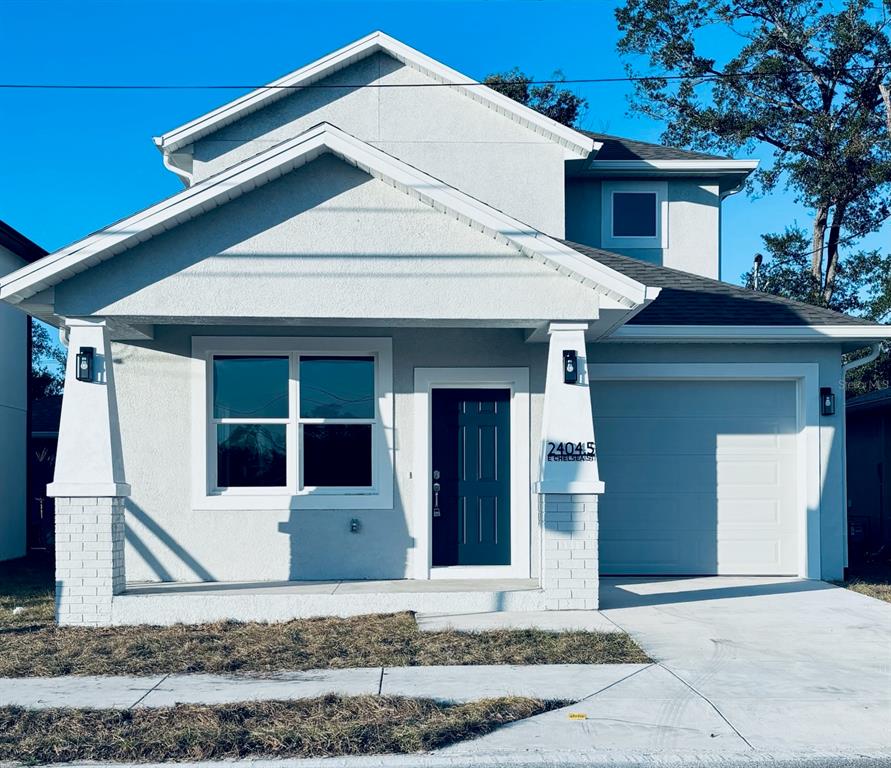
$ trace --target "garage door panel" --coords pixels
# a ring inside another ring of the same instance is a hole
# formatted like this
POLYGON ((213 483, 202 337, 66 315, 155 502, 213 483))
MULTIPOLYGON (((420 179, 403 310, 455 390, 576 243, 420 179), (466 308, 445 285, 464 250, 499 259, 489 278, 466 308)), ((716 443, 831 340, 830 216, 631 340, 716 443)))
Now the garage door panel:
POLYGON ((657 531, 646 535, 610 536, 601 559, 600 567, 602 572, 632 574, 688 574, 691 562, 702 573, 715 569, 717 560, 715 540, 702 535, 680 542, 676 536, 670 535, 660 536, 657 531))
POLYGON ((777 526, 781 524, 780 505, 777 499, 773 498, 755 499, 737 500, 719 499, 718 506, 718 524, 723 529, 737 527, 748 529, 753 525, 764 526, 777 526))
POLYGON ((662 455, 669 451, 675 454, 705 454, 750 455, 754 452, 794 451, 795 424, 761 419, 745 425, 739 419, 667 418, 651 418, 603 416, 594 413, 597 438, 613 443, 620 438, 623 453, 634 455, 662 455))
POLYGON ((714 494, 676 494, 668 495, 656 493, 615 493, 609 502, 604 495, 599 506, 600 530, 620 533, 625 537, 632 537, 639 532, 652 532, 662 530, 715 530, 717 518, 714 494))
POLYGON ((779 414, 782 418, 791 417, 794 423, 796 396, 792 382, 750 381, 738 382, 681 380, 675 381, 662 380, 643 382, 639 381, 593 382, 600 392, 593 403, 595 419, 608 416, 643 418, 700 418, 735 419, 744 424, 750 419, 763 420, 766 414, 779 414), (627 410, 628 393, 622 389, 639 385, 647 386, 647 398, 635 413, 629 414, 627 410), (738 385, 745 386, 745 392, 734 388, 738 385))
POLYGON ((623 381, 592 383, 592 392, 600 471, 607 488, 600 501, 600 552, 602 573, 681 574, 794 574, 797 569, 797 400, 794 382, 760 381, 623 381))
POLYGON ((700 455, 672 455, 644 456, 632 454, 620 454, 616 456, 605 457, 602 449, 598 446, 599 469, 601 478, 619 493, 635 491, 644 488, 651 493, 676 491, 678 475, 688 478, 688 482, 684 487, 685 492, 710 493, 714 499, 716 471, 714 453, 710 456, 700 455), (642 477, 641 464, 646 464, 647 472, 642 477))

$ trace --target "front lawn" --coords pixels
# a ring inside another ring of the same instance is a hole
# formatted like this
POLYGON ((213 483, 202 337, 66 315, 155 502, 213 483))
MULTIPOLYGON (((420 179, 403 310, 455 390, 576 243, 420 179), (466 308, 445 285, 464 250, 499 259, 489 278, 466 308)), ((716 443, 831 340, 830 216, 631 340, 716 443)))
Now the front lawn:
POLYGON ((852 567, 848 569, 847 578, 842 585, 856 592, 887 602, 891 602, 891 563, 885 562, 875 562, 873 563, 852 563, 852 567))
POLYGON ((348 618, 302 619, 273 624, 224 622, 202 625, 91 628, 54 626, 53 617, 52 573, 49 568, 22 561, 0 564, 0 677, 79 675, 131 675, 177 673, 256 673, 321 668, 438 665, 582 663, 642 663, 650 660, 626 634, 573 631, 557 633, 534 630, 502 630, 470 634, 455 631, 419 632, 412 613, 380 614, 348 618))
POLYGON ((481 736, 504 724, 549 711, 565 703, 512 697, 449 705, 427 700, 396 697, 326 697, 288 702, 276 701, 214 706, 184 705, 156 709, 112 710, 0 708, 0 760, 32 764, 79 761, 144 762, 226 760, 241 758, 286 758, 409 753, 432 750, 460 741, 481 736))

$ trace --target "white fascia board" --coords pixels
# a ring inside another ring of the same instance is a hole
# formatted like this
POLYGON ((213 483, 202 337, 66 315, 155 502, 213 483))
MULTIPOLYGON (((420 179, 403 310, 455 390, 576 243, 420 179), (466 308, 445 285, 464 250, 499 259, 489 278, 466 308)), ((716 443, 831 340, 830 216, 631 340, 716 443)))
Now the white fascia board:
POLYGON ((469 226, 587 285, 597 294, 604 295, 629 308, 636 308, 648 299, 646 286, 581 254, 515 219, 327 123, 322 123, 297 137, 283 142, 216 175, 208 178, 151 207, 0 279, 0 298, 16 303, 118 254, 132 247, 308 163, 324 152, 329 152, 442 212, 447 212, 469 226))
POLYGON ((448 67, 382 32, 377 31, 270 83, 154 139, 155 144, 167 155, 291 93, 293 89, 309 85, 378 51, 387 53, 402 63, 440 82, 454 84, 455 89, 564 147, 568 159, 587 158, 596 145, 592 139, 539 113, 448 67))
POLYGON ((724 341, 728 342, 791 341, 811 342, 832 340, 839 341, 859 341, 891 339, 891 326, 871 325, 750 326, 678 326, 623 325, 617 328, 604 340, 629 342, 636 341, 658 342, 662 341, 705 342, 724 341))
POLYGON ((714 175, 749 173, 757 168, 759 164, 759 160, 707 159, 700 160, 692 159, 660 160, 599 160, 593 159, 588 166, 588 170, 597 171, 608 171, 625 174, 656 174, 688 174, 692 173, 714 175))

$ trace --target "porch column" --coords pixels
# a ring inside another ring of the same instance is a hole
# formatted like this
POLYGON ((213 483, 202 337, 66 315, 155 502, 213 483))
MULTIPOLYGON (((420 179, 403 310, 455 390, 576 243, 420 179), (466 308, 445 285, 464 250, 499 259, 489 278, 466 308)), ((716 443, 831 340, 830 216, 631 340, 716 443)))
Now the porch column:
POLYGON ((546 608, 564 610, 597 609, 599 602, 597 497, 604 491, 604 484, 600 481, 594 440, 593 419, 586 360, 585 332, 587 324, 551 323, 549 329, 549 350, 543 414, 540 478, 535 488, 539 495, 542 546, 541 551, 541 582, 546 608), (577 382, 565 382, 564 351, 576 354, 577 382))
POLYGON ((110 342, 104 320, 70 319, 65 322, 69 330, 68 353, 54 479, 48 487, 48 495, 55 497, 56 619, 60 625, 108 625, 111 621, 112 597, 124 589, 124 498, 131 493, 124 476, 110 342), (77 380, 77 354, 88 347, 93 349, 93 369, 88 380, 77 380))

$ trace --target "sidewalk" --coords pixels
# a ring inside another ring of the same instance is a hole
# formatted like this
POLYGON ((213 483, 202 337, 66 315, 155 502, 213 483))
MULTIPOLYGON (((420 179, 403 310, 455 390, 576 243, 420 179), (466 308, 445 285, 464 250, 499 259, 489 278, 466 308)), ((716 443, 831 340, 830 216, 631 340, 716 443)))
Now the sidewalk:
POLYGON ((430 698, 445 702, 461 702, 511 695, 542 699, 578 701, 610 687, 648 666, 644 664, 612 664, 608 665, 553 665, 519 666, 507 665, 332 669, 283 673, 266 676, 249 675, 161 675, 149 677, 100 677, 0 678, 0 706, 14 705, 31 708, 65 707, 127 709, 135 707, 167 707, 178 703, 197 704, 220 704, 265 700, 291 700, 337 694, 345 696, 380 695, 430 698))

